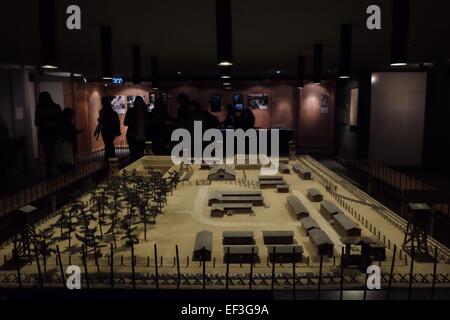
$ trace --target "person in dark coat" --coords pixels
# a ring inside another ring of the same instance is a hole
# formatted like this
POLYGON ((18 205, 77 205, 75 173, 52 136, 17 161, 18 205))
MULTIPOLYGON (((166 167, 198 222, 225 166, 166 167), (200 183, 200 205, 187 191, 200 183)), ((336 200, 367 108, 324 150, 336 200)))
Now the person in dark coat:
POLYGON ((147 125, 148 117, 147 106, 144 101, 143 97, 137 96, 134 102, 134 107, 129 109, 126 114, 124 121, 124 125, 128 127, 126 136, 130 151, 130 156, 132 161, 135 161, 139 159, 143 156, 145 147, 145 142, 147 139, 147 125))
POLYGON ((121 135, 120 126, 120 122, 118 114, 114 111, 111 103, 114 98, 110 96, 106 96, 102 98, 102 108, 100 111, 98 122, 98 126, 96 131, 97 137, 101 132, 101 135, 105 145, 105 161, 108 161, 109 158, 115 158, 116 156, 114 142, 115 138, 121 135))
POLYGON ((182 93, 178 95, 176 99, 178 105, 177 114, 177 121, 180 122, 184 121, 189 115, 189 98, 186 94, 182 93))
POLYGON ((58 124, 61 117, 61 107, 53 102, 51 95, 47 92, 40 92, 38 99, 38 103, 36 107, 35 118, 35 124, 38 129, 38 139, 41 143, 45 159, 47 177, 51 177, 55 172, 55 152, 56 144, 59 138, 58 133, 59 129, 58 124))
POLYGON ((237 124, 237 128, 243 129, 245 131, 249 129, 254 128, 255 124, 255 117, 251 109, 246 109, 242 111, 240 116, 238 119, 237 124))
POLYGON ((59 136, 58 153, 57 158, 59 159, 58 164, 61 171, 64 171, 75 168, 75 155, 77 144, 77 136, 85 130, 83 129, 77 129, 73 122, 75 117, 75 113, 73 109, 69 108, 65 108, 62 112, 62 115, 60 123, 59 136))

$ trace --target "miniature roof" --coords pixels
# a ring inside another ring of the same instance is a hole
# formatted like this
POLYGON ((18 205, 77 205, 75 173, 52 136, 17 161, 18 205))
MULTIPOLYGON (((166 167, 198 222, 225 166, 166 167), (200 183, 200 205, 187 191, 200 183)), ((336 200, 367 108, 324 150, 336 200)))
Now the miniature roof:
POLYGON ((207 250, 211 250, 212 245, 213 233, 209 231, 204 230, 198 233, 197 233, 194 247, 194 251, 201 250, 203 249, 203 247, 207 250))
POLYGON ((238 237, 249 237, 253 238, 254 236, 254 232, 252 231, 224 231, 223 234, 223 238, 238 237))
POLYGON ((320 229, 320 227, 316 221, 311 217, 306 217, 300 220, 303 226, 306 230, 315 229, 313 228, 320 229))
POLYGON ((273 253, 275 249, 275 254, 292 254, 294 251, 295 249, 295 253, 300 253, 301 255, 304 251, 302 246, 298 245, 269 245, 268 244, 267 249, 268 254, 273 254, 273 253))
POLYGON ((321 206, 325 208, 330 214, 336 213, 340 213, 340 210, 331 202, 327 200, 324 200, 321 202, 321 206))
POLYGON ((318 190, 314 188, 310 188, 309 190, 308 188, 308 193, 309 195, 314 197, 315 196, 319 196, 323 194, 318 190))
POLYGON ((327 244, 333 245, 333 243, 326 233, 320 229, 312 229, 311 231, 310 229, 309 235, 313 242, 318 246, 322 245, 327 244))
POLYGON ((228 209, 251 209, 253 208, 252 204, 246 203, 223 203, 219 204, 213 204, 211 210, 217 210, 222 211, 228 209))
POLYGON ((287 199, 288 203, 295 214, 300 214, 305 213, 309 214, 309 212, 302 203, 299 198, 293 195, 290 195, 287 199))
POLYGON ((224 246, 223 248, 224 250, 224 254, 227 254, 229 247, 229 253, 232 254, 251 254, 252 252, 252 248, 254 254, 258 254, 259 250, 257 246, 252 245, 248 246, 242 245, 233 245, 231 246, 224 246))
POLYGON ((356 229, 360 229, 356 223, 354 222, 349 218, 343 214, 341 213, 339 213, 333 216, 333 217, 336 223, 337 223, 341 226, 346 230, 356 229))
POLYGON ((263 237, 292 237, 294 236, 294 232, 292 231, 263 231, 263 237))
POLYGON ((261 180, 265 181, 270 180, 268 181, 273 180, 283 180, 283 177, 282 176, 272 175, 261 175, 263 176, 259 176, 258 178, 261 182, 261 180))
POLYGON ((220 172, 226 173, 230 175, 235 175, 235 170, 233 167, 225 165, 216 165, 212 167, 211 167, 209 171, 209 175, 216 174, 220 172))

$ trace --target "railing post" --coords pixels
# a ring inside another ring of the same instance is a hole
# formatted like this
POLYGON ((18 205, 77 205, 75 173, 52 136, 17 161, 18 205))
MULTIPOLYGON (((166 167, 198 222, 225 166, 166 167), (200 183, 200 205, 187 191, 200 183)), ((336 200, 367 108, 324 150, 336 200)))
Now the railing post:
POLYGON ((179 254, 178 245, 175 246, 176 252, 176 258, 177 274, 178 278, 177 283, 177 289, 180 289, 181 280, 180 265, 179 258, 179 254))
POLYGON ((317 300, 320 300, 320 294, 322 278, 322 274, 323 260, 323 254, 321 254, 320 257, 319 275, 318 283, 317 294, 317 300))
POLYGON ((57 254, 57 259, 59 266, 61 275, 61 279, 63 288, 65 288, 65 277, 64 268, 62 262, 59 246, 57 244, 56 248, 57 254))

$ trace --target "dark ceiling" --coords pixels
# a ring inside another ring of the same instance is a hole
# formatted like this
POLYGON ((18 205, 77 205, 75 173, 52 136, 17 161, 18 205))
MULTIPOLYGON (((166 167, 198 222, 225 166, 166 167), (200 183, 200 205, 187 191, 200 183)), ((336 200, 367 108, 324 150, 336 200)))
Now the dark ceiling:
MULTIPOLYGON (((112 25, 114 66, 116 74, 127 77, 131 75, 131 45, 140 43, 142 50, 142 76, 150 75, 150 56, 159 56, 161 76, 166 77, 176 77, 179 70, 186 77, 217 76, 219 71, 216 62, 215 22, 215 0, 128 0, 124 1, 88 0, 57 0, 58 49, 61 69, 85 74, 92 77, 99 76, 101 71, 99 25, 112 25), (82 31, 70 31, 65 28, 66 6, 76 4, 82 8, 82 31)), ((385 68, 389 63, 391 12, 390 0, 275 0, 232 0, 232 7, 234 68, 233 73, 239 76, 271 76, 277 68, 286 76, 295 75, 297 57, 300 53, 306 56, 306 71, 311 73, 313 44, 320 41, 324 46, 324 73, 333 72, 337 67, 341 24, 353 23, 353 68, 385 68), (369 31, 365 26, 367 5, 378 4, 382 10, 382 31, 369 31)), ((450 21, 448 0, 411 0, 409 62, 429 62, 448 59, 450 55, 450 21)), ((2 44, 0 59, 2 63, 38 65, 39 51, 37 0, 2 0, 0 6, 2 14, 0 25, 2 44)))

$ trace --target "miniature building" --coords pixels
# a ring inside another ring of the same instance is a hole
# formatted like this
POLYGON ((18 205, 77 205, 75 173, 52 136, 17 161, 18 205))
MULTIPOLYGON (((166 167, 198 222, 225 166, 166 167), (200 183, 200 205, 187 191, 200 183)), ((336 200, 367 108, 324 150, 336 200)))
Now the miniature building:
POLYGON ((306 208, 302 203, 299 198, 293 195, 289 195, 287 199, 289 206, 294 214, 296 215, 298 220, 300 220, 305 217, 309 216, 309 212, 306 208))
POLYGON ((210 197, 208 201, 208 205, 210 206, 214 204, 218 204, 239 203, 245 203, 250 204, 254 206, 263 206, 264 204, 264 198, 260 195, 248 195, 242 194, 244 195, 229 196, 225 196, 215 193, 213 193, 210 197))
POLYGON ((223 245, 253 245, 255 242, 253 238, 254 238, 254 232, 252 231, 224 231, 223 234, 223 245))
POLYGON ((184 172, 181 177, 180 180, 181 181, 189 181, 193 174, 193 172, 191 171, 186 171, 188 172, 184 172))
POLYGON ((286 164, 282 163, 280 163, 279 166, 279 173, 282 174, 290 174, 290 170, 288 166, 286 164))
POLYGON ((208 180, 211 181, 234 181, 235 179, 235 171, 233 167, 224 165, 217 165, 210 168, 208 175, 208 180))
POLYGON ((234 245, 230 246, 224 246, 224 263, 250 263, 259 262, 259 255, 258 257, 259 252, 258 247, 254 245, 234 245))
POLYGON ((386 253, 385 251, 386 247, 384 244, 369 237, 346 237, 341 239, 341 241, 345 246, 345 267, 354 266, 358 266, 362 270, 366 270, 367 266, 372 264, 375 261, 386 261, 386 253))
POLYGON ((293 167, 293 171, 299 175, 303 180, 311 180, 311 175, 310 171, 307 170, 297 163, 295 163, 291 166, 293 167))
POLYGON ((357 226, 358 225, 354 222, 349 218, 343 214, 342 213, 338 213, 333 216, 333 227, 340 236, 343 237, 361 236, 361 229, 357 226))
POLYGON ((282 176, 278 176, 274 175, 275 176, 260 176, 258 177, 259 183, 261 189, 268 188, 275 188, 279 185, 285 185, 286 183, 283 178, 282 176))
POLYGON ((323 200, 323 196, 321 192, 318 190, 314 188, 311 188, 307 191, 310 201, 315 202, 321 202, 323 200))
POLYGON ((308 216, 301 219, 300 222, 302 223, 302 227, 303 227, 307 234, 309 234, 309 231, 313 229, 320 229, 320 227, 316 221, 311 217, 308 216))
POLYGON ((197 233, 194 246, 193 258, 191 259, 194 261, 210 261, 211 259, 212 246, 213 236, 212 232, 204 230, 198 233, 197 233))
POLYGON ((268 245, 267 250, 268 254, 270 263, 284 263, 301 262, 303 257, 303 253, 304 251, 302 246, 298 245, 268 245))
POLYGON ((328 220, 334 219, 333 218, 333 216, 341 212, 340 211, 332 202, 331 202, 327 200, 323 200, 321 203, 320 212, 325 219, 328 220))
POLYGON ((334 254, 334 245, 333 243, 326 233, 320 229, 313 229, 309 231, 309 236, 312 244, 315 248, 317 251, 318 255, 325 255, 331 258, 334 254))
POLYGON ((213 204, 211 209, 211 213, 210 216, 213 217, 223 217, 224 214, 245 213, 253 213, 253 207, 251 204, 243 203, 228 203, 226 204, 213 204))
POLYGON ((290 190, 288 185, 284 184, 282 185, 277 185, 277 192, 280 193, 289 193, 290 190))
POLYGON ((265 246, 266 245, 281 245, 279 244, 286 245, 293 244, 294 240, 294 235, 293 231, 263 231, 263 237, 265 246))

